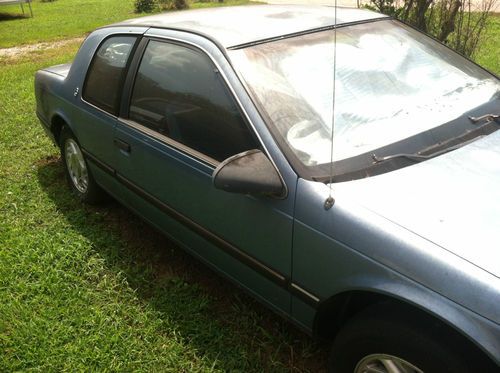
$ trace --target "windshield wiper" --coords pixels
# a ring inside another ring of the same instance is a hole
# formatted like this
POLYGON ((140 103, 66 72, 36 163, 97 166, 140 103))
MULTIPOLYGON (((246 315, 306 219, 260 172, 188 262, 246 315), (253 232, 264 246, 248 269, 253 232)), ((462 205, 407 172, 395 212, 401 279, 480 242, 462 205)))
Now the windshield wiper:
POLYGON ((371 157, 372 157, 374 165, 375 164, 380 163, 385 161, 397 158, 405 158, 418 162, 420 162, 431 157, 430 155, 428 156, 416 154, 407 153, 403 153, 395 154, 383 157, 378 157, 374 152, 371 157))
POLYGON ((498 114, 486 114, 478 117, 468 116, 468 118, 471 122, 475 124, 482 120, 486 120, 486 122, 494 122, 492 121, 498 122, 500 115, 498 114))
POLYGON ((439 151, 426 155, 419 154, 403 153, 395 154, 383 157, 378 157, 374 152, 372 155, 373 163, 376 164, 389 160, 397 158, 406 158, 418 162, 425 160, 444 154, 448 152, 462 147, 472 142, 484 137, 484 135, 474 138, 449 147, 439 151))

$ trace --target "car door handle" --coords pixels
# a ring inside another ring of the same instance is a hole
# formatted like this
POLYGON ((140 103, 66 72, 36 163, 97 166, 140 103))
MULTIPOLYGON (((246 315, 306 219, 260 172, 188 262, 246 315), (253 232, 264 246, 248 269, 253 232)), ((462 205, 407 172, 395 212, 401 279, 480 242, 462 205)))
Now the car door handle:
POLYGON ((126 142, 116 138, 114 140, 114 145, 121 150, 127 153, 130 153, 131 151, 131 145, 126 142))

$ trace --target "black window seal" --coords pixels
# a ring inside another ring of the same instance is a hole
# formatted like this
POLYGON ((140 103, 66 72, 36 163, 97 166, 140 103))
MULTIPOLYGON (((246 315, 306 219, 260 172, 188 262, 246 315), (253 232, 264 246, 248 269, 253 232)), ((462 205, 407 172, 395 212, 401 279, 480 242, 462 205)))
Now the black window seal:
POLYGON ((145 37, 141 37, 141 39, 138 44, 131 59, 129 67, 126 74, 122 92, 120 105, 118 114, 119 118, 123 118, 128 119, 129 110, 129 106, 131 99, 133 88, 135 84, 135 78, 146 48, 149 43, 149 38, 145 37))
POLYGON ((231 46, 226 49, 230 50, 237 50, 262 44, 270 43, 275 41, 279 41, 296 37, 330 30, 368 23, 387 20, 393 18, 389 16, 382 16, 379 17, 355 21, 343 23, 336 25, 331 25, 310 29, 300 31, 282 35, 275 36, 267 38, 231 46))

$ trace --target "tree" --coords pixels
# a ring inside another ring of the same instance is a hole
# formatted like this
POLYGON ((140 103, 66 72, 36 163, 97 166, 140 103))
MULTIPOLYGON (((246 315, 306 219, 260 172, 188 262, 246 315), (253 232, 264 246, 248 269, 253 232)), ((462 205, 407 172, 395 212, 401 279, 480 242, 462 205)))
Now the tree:
POLYGON ((393 16, 433 36, 465 56, 473 57, 481 40, 491 12, 498 0, 482 0, 476 1, 468 0, 371 0, 371 7, 385 14, 393 16))

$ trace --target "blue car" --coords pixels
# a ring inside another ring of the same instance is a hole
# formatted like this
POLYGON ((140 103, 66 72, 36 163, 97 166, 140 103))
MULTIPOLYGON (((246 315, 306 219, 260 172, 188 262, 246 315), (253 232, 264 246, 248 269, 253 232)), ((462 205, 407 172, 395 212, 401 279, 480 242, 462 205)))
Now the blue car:
POLYGON ((83 202, 96 203, 110 195, 188 251, 313 336, 333 342, 328 368, 331 372, 500 372, 500 82, 498 77, 409 26, 373 11, 345 8, 265 5, 176 12, 135 19, 95 30, 86 38, 72 63, 38 70, 35 83, 38 116, 47 134, 59 148, 72 191, 83 202))

